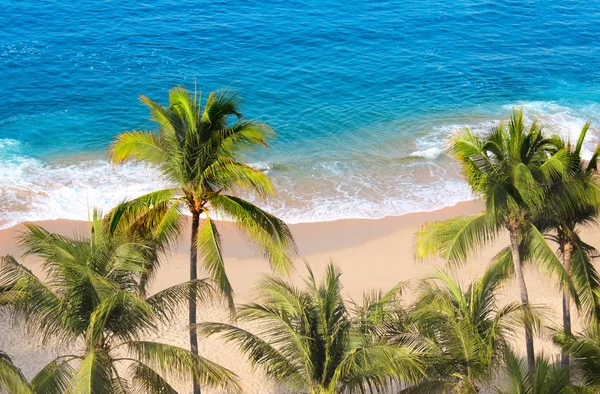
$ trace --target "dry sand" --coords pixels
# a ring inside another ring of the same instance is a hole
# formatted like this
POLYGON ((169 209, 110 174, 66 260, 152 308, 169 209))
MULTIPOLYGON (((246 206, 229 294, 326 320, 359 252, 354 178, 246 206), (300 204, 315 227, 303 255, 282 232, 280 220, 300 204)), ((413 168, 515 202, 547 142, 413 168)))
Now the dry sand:
MULTIPOLYGON (((302 260, 309 263, 319 278, 327 264, 331 259, 342 269, 344 290, 348 297, 359 299, 363 290, 375 288, 387 289, 400 281, 415 280, 429 276, 444 263, 437 261, 415 262, 412 251, 415 232, 426 221, 443 220, 459 215, 478 213, 481 209, 480 203, 466 202, 433 212, 416 213, 376 220, 341 220, 333 222, 297 224, 291 227, 299 248, 299 257, 296 262, 296 271, 292 279, 296 281, 306 273, 302 260)), ((260 277, 269 271, 267 262, 252 249, 231 223, 221 223, 222 236, 228 273, 234 289, 237 303, 245 303, 252 299, 253 289, 260 277)), ((239 375, 245 393, 282 393, 286 391, 265 380, 260 371, 253 371, 245 359, 234 347, 223 344, 215 337, 200 342, 200 351, 202 355, 231 369, 239 375)), ((46 362, 50 361, 55 351, 42 347, 37 338, 29 338, 4 317, 0 323, 0 349, 8 353, 29 378, 33 376, 46 362)), ((560 296, 554 281, 528 268, 526 275, 531 303, 548 306, 553 310, 546 322, 556 324, 560 322, 560 296)), ((182 239, 161 268, 152 288, 156 291, 185 280, 188 274, 189 234, 183 234, 182 239)), ((483 272, 493 254, 508 243, 508 236, 501 236, 494 245, 487 248, 476 258, 466 263, 456 274, 464 283, 483 272)), ((185 329, 187 314, 184 310, 179 319, 156 336, 164 341, 186 347, 188 335, 185 329)), ((84 222, 57 220, 39 223, 50 231, 71 235, 75 232, 85 233, 88 225, 84 222)), ((20 225, 0 232, 0 255, 8 254, 19 255, 14 239, 24 227, 20 225)), ((199 320, 210 321, 227 319, 227 312, 220 306, 206 306, 199 312, 199 320)), ((517 301, 518 293, 512 283, 502 290, 501 302, 517 301)), ((585 239, 593 245, 600 248, 597 228, 586 230, 585 239)), ((537 339, 537 351, 543 351, 547 356, 558 351, 542 339, 537 339)), ((32 258, 20 259, 36 273, 40 272, 39 262, 32 258)), ((184 384, 180 392, 185 393, 190 391, 184 384)), ((573 328, 579 329, 576 321, 573 328)), ((412 298, 409 291, 406 298, 412 298)))

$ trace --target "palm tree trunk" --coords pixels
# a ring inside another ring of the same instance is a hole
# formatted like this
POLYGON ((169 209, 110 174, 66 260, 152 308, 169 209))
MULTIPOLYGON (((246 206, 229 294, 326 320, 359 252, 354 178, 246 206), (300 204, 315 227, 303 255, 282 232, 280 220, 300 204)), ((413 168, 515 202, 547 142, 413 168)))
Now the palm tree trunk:
MULTIPOLYGON (((565 336, 571 336, 571 326, 570 303, 570 295, 567 289, 564 289, 563 292, 562 304, 563 312, 563 327, 565 336)), ((572 242, 568 241, 562 246, 563 252, 563 264, 566 272, 570 277, 571 271, 571 262, 573 246, 572 242)), ((563 348, 561 355, 561 366, 565 368, 568 374, 569 361, 569 357, 563 348)))
MULTIPOLYGON (((192 229, 191 234, 190 257, 190 280, 197 280, 197 237, 199 226, 199 213, 195 212, 192 212, 192 229)), ((189 322, 190 326, 196 325, 196 318, 197 304, 195 295, 191 294, 189 301, 189 322)), ((198 355, 198 342, 195 330, 190 330, 190 344, 191 352, 198 355)), ((193 394, 200 394, 201 390, 199 384, 196 379, 193 379, 193 394)))
MULTIPOLYGON (((529 307, 529 302, 527 288, 523 275, 521 257, 519 251, 519 245, 517 233, 517 228, 509 228, 511 249, 515 273, 520 292, 521 304, 524 307, 529 307)), ((535 367, 535 360, 533 338, 531 327, 528 323, 525 328, 525 335, 527 359, 529 370, 533 371, 535 367)))

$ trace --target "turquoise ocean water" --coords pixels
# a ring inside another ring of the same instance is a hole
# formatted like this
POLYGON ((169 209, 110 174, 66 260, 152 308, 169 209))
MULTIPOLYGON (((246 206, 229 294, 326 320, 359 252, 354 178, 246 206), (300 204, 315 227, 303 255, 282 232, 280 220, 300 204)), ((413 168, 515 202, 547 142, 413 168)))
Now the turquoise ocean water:
POLYGON ((289 222, 333 220, 340 218, 375 218, 437 208, 471 198, 453 162, 443 152, 448 137, 459 127, 470 126, 479 129, 506 116, 511 107, 523 105, 529 118, 537 116, 563 134, 576 133, 588 118, 593 122, 593 142, 597 143, 600 129, 600 3, 593 1, 360 1, 332 2, 320 0, 251 2, 239 0, 219 1, 0 1, 0 227, 26 220, 63 218, 86 219, 89 205, 107 208, 126 197, 134 197, 164 184, 152 170, 133 165, 115 169, 106 162, 106 146, 117 133, 130 129, 153 128, 146 109, 136 98, 142 93, 165 103, 169 87, 176 85, 209 90, 227 86, 241 93, 245 116, 269 122, 279 134, 269 150, 256 152, 248 160, 273 176, 280 194, 265 205, 289 222))

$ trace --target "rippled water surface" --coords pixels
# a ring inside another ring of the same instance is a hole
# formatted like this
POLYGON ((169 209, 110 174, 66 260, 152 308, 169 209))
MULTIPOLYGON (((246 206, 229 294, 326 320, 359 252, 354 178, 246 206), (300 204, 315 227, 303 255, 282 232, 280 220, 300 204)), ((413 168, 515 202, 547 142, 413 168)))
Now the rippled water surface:
POLYGON ((523 106, 529 117, 538 117, 564 133, 577 133, 587 118, 600 126, 600 3, 591 1, 426 1, 330 2, 313 0, 251 2, 234 0, 225 2, 155 1, 146 3, 125 1, 23 2, 0 0, 0 169, 0 227, 24 220, 63 218, 85 219, 90 205, 106 207, 163 185, 152 170, 129 166, 113 170, 106 161, 106 146, 117 133, 130 129, 153 128, 146 109, 136 98, 142 93, 165 103, 168 89, 177 84, 209 90, 228 85, 244 98, 244 115, 270 123, 279 133, 270 150, 257 152, 249 158, 252 164, 269 172, 278 186, 279 196, 267 202, 270 209, 290 222, 326 220, 348 217, 377 217, 438 208, 470 197, 453 162, 443 152, 445 141, 458 126, 481 128, 505 116, 513 106, 523 106))

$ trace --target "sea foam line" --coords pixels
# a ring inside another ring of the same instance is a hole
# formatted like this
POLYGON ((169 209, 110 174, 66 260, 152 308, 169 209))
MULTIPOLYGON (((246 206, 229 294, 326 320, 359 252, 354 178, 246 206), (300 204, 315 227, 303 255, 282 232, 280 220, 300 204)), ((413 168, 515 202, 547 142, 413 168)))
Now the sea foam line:
MULTIPOLYGON (((418 163, 378 163, 379 169, 368 168, 358 162, 323 161, 306 168, 304 172, 277 170, 277 166, 264 160, 253 165, 269 173, 274 178, 279 194, 265 202, 254 201, 290 223, 329 221, 348 218, 378 218, 420 211, 430 211, 471 199, 472 195, 459 176, 459 167, 445 157, 448 138, 461 128, 470 127, 476 132, 483 132, 489 126, 494 124, 512 108, 522 106, 529 120, 535 117, 552 126, 561 135, 576 138, 587 118, 581 115, 581 111, 549 102, 528 102, 508 105, 494 109, 498 115, 471 123, 434 125, 430 131, 414 141, 416 150, 408 155, 418 163)), ((166 183, 154 170, 135 164, 113 167, 105 160, 100 159, 58 164, 50 164, 28 156, 19 142, 14 140, 0 139, 0 227, 7 227, 25 221, 60 219, 87 220, 90 207, 99 207, 105 211, 122 201, 165 187, 166 183)), ((599 140, 594 124, 584 150, 588 157, 599 140)), ((599 121, 597 107, 588 107, 585 114, 595 122, 599 121)), ((296 163, 299 169, 305 163, 296 163)), ((293 163, 286 166, 294 168, 293 163)))

